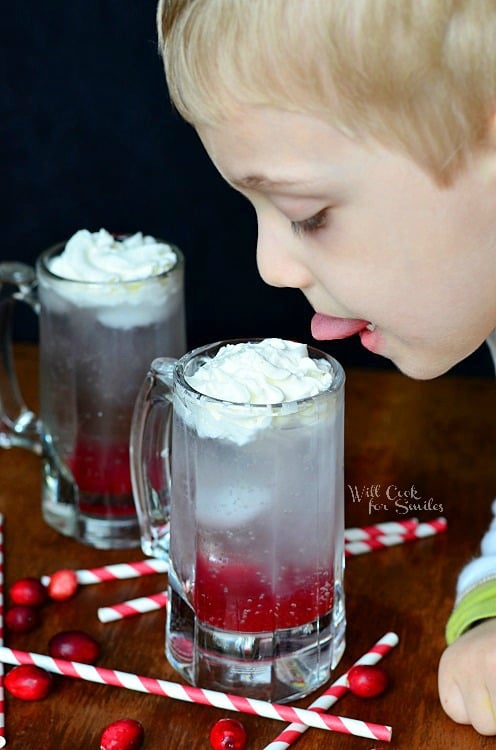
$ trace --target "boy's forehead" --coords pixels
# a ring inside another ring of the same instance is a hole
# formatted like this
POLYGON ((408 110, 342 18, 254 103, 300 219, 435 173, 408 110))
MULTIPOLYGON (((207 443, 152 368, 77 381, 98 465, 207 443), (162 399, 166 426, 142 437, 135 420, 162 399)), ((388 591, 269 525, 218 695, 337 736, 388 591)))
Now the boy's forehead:
POLYGON ((258 190, 285 190, 295 186, 315 185, 323 179, 324 170, 326 180, 339 180, 356 165, 361 168, 365 157, 370 154, 370 147, 340 132, 329 123, 313 115, 263 107, 245 107, 237 114, 228 118, 221 124, 197 126, 198 134, 210 156, 225 179, 238 188, 258 190))

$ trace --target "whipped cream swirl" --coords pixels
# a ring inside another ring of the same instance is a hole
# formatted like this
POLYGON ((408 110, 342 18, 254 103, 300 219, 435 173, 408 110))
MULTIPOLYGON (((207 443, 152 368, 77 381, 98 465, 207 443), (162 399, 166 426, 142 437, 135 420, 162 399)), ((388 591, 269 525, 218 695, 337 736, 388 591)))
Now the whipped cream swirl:
POLYGON ((176 255, 170 246, 140 232, 119 240, 104 229, 94 233, 84 229, 75 233, 67 242, 63 252, 49 261, 49 268, 55 274, 66 279, 87 282, 114 282, 138 280, 158 275, 171 269, 176 263, 176 255))
POLYGON ((314 429, 321 419, 330 420, 335 409, 333 399, 314 399, 310 398, 332 390, 334 375, 332 364, 325 359, 310 358, 306 345, 275 338, 270 338, 257 342, 229 344, 219 349, 215 357, 205 360, 195 373, 186 376, 187 383, 203 396, 218 400, 210 400, 206 398, 190 399, 183 404, 178 400, 176 407, 185 421, 202 437, 225 439, 242 446, 254 439, 257 434, 269 428, 307 427, 314 429))
POLYGON ((261 341, 226 345, 219 350, 215 357, 209 360, 192 375, 188 377, 188 383, 196 390, 203 394, 219 399, 240 404, 276 404, 308 398, 328 389, 332 382, 332 372, 327 361, 309 358, 307 347, 303 344, 270 337, 261 341))
POLYGON ((114 328, 130 328, 147 325, 161 321, 165 324, 172 320, 179 320, 180 310, 183 304, 183 268, 181 253, 172 247, 140 232, 119 240, 103 229, 95 233, 83 229, 77 232, 67 241, 61 254, 47 259, 46 264, 51 273, 44 272, 43 265, 39 274, 40 292, 44 304, 61 314, 69 314, 67 304, 91 310, 97 320, 106 326, 114 328))

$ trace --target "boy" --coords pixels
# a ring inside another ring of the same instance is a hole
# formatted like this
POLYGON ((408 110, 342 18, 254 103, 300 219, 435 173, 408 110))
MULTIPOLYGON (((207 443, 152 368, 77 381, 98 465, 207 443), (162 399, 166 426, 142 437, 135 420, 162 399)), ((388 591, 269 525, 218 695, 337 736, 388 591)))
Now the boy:
MULTIPOLYGON (((315 310, 311 331, 316 339, 326 340, 358 334, 364 347, 391 359, 405 374, 418 378, 435 378, 475 350, 496 327, 496 3, 492 0, 200 0, 160 0, 158 11, 159 36, 171 96, 180 113, 193 124, 210 156, 225 179, 251 201, 257 213, 259 232, 257 254, 260 273, 269 284, 300 288, 315 310)), ((496 656, 496 584, 496 543, 488 541, 482 558, 469 565, 460 578, 459 599, 447 630, 450 644, 440 663, 439 684, 442 706, 455 721, 472 724, 482 734, 496 734, 496 671, 490 667, 496 656)))

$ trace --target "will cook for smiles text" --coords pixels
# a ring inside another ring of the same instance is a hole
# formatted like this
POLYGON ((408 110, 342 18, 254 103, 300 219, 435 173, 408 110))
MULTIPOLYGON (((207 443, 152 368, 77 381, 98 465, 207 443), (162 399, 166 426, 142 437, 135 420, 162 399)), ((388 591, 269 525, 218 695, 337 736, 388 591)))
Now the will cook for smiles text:
POLYGON ((366 485, 362 486, 347 484, 353 503, 367 503, 369 515, 374 513, 393 509, 399 515, 406 515, 412 512, 425 511, 431 511, 443 514, 444 510, 442 503, 435 502, 432 497, 427 498, 422 496, 413 484, 407 488, 401 488, 394 484, 390 484, 384 487, 380 484, 366 485))

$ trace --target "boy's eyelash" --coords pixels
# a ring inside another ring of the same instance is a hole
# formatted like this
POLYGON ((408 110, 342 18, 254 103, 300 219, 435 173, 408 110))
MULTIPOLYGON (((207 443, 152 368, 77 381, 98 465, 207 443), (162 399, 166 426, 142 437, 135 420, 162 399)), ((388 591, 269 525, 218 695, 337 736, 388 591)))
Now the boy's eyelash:
POLYGON ((327 209, 323 209, 323 210, 305 220, 299 221, 291 221, 291 227, 296 237, 306 233, 311 233, 325 227, 327 219, 327 209))

